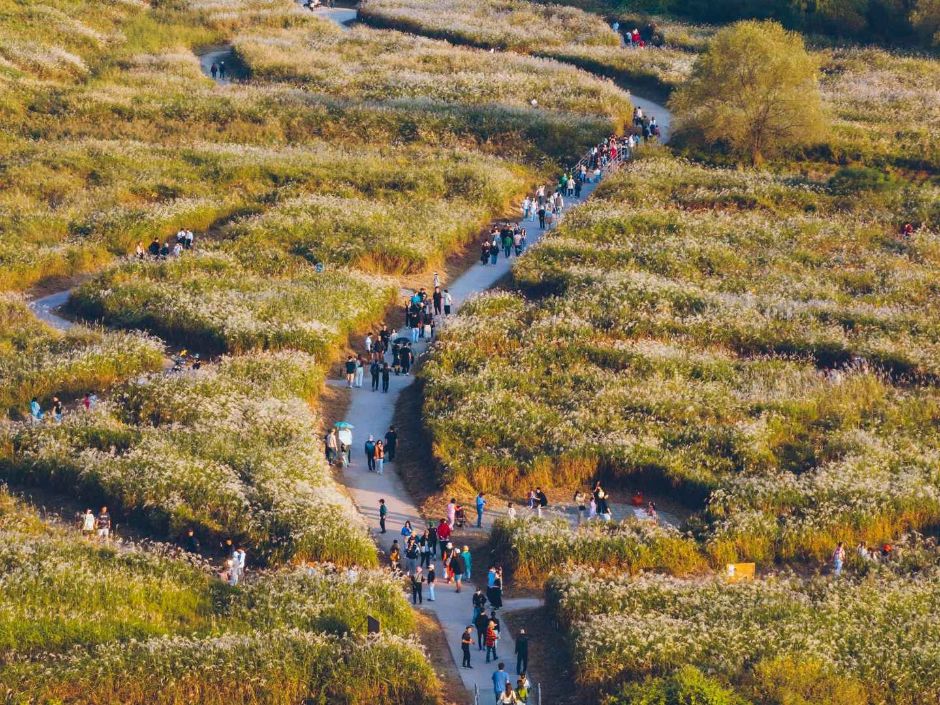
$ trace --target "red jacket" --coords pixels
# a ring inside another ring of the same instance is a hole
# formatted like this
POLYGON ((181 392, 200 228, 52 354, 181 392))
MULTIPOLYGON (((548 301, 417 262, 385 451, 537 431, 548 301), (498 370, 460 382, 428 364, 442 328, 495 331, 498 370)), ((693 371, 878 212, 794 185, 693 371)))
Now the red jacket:
POLYGON ((450 527, 447 523, 442 521, 439 525, 437 529, 438 538, 445 543, 450 537, 452 532, 450 527))

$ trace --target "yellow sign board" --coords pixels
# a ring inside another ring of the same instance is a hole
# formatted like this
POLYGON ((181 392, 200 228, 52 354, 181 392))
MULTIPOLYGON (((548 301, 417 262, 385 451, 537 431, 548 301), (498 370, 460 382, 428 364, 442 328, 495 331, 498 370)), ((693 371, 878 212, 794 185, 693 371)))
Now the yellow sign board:
POLYGON ((755 577, 756 564, 752 563, 729 563, 726 567, 726 577, 730 582, 734 582, 746 580, 753 580, 755 577))

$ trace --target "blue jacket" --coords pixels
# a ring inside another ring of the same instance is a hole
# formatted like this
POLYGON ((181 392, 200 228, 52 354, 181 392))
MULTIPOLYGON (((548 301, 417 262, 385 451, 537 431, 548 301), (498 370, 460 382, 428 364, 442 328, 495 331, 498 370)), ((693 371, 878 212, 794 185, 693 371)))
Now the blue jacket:
POLYGON ((498 670, 493 673, 492 679, 494 688, 494 692, 498 695, 504 692, 506 684, 509 682, 510 676, 505 670, 498 670))

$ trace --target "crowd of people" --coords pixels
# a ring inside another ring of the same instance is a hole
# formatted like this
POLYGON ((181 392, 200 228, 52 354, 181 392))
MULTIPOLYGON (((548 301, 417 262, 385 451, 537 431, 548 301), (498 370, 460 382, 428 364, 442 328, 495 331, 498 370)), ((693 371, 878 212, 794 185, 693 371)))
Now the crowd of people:
POLYGON ((642 136, 644 143, 648 143, 651 140, 658 140, 661 136, 661 130, 655 117, 646 115, 641 107, 634 108, 633 121, 634 131, 636 135, 630 134, 627 139, 632 142, 631 152, 637 143, 637 136, 642 136))
MULTIPOLYGON (((61 399, 57 396, 53 396, 50 403, 48 410, 43 408, 37 397, 32 398, 29 405, 29 419, 31 423, 38 424, 48 419, 60 424, 64 420, 65 408, 61 399)), ((78 407, 87 411, 94 409, 98 402, 98 396, 93 392, 85 392, 78 407)))
POLYGON ((238 585, 245 575, 246 569, 247 554, 244 548, 240 546, 231 546, 230 557, 225 560, 223 567, 219 574, 219 578, 233 587, 238 585))
MULTIPOLYGON (((484 237, 481 243, 480 263, 484 265, 490 264, 496 265, 501 251, 507 260, 514 254, 518 257, 523 253, 527 245, 525 228, 518 224, 505 223, 492 226, 490 233, 484 237)), ((526 197, 523 206, 523 218, 528 220, 528 214, 531 209, 532 199, 526 197)), ((541 222, 545 222, 547 209, 554 207, 546 202, 539 206, 541 222)), ((544 193, 544 187, 540 187, 540 191, 544 193)))
POLYGON ((627 48, 636 49, 644 48, 648 46, 662 46, 665 42, 665 37, 655 21, 652 20, 645 25, 642 32, 637 26, 630 30, 621 30, 620 22, 615 20, 612 24, 612 28, 614 32, 621 36, 624 44, 627 48))
MULTIPOLYGON (((454 531, 466 525, 466 517, 455 497, 447 505, 446 516, 420 530, 414 527, 410 519, 403 522, 398 537, 394 539, 388 552, 389 566, 395 575, 401 575, 407 581, 414 606, 436 601, 439 584, 452 585, 455 593, 460 593, 473 576, 473 558, 470 548, 455 541, 454 531)), ((515 639, 516 677, 515 685, 498 658, 502 626, 498 615, 503 606, 504 572, 500 565, 491 565, 486 574, 486 587, 476 587, 471 597, 472 615, 460 638, 463 668, 473 669, 472 650, 475 642, 478 652, 485 652, 485 664, 498 663, 493 679, 494 694, 498 703, 527 703, 530 686, 527 675, 529 656, 529 637, 522 628, 515 639)), ((389 508, 384 497, 378 503, 380 533, 387 533, 389 508)), ((481 525, 486 500, 482 491, 477 497, 477 526, 481 525)))
POLYGON ((135 249, 135 257, 140 260, 151 259, 164 259, 180 257, 184 252, 194 249, 194 234, 190 229, 182 228, 177 233, 174 241, 168 239, 162 244, 156 236, 145 250, 142 242, 138 242, 135 249))

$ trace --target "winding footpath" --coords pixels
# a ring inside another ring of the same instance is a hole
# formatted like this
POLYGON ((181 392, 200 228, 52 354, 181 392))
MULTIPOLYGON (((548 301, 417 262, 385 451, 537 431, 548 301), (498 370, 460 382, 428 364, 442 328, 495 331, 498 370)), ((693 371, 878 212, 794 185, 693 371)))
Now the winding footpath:
MULTIPOLYGON (((361 513, 366 519, 380 548, 387 553, 396 538, 403 545, 400 530, 406 520, 420 533, 429 520, 437 521, 440 517, 423 517, 395 471, 395 463, 386 463, 386 472, 381 475, 368 471, 362 445, 370 434, 380 440, 393 422, 395 406, 400 394, 415 381, 411 375, 392 376, 388 393, 372 391, 367 374, 362 388, 351 390, 351 401, 344 419, 355 427, 351 461, 341 478, 361 513), (387 534, 378 533, 379 499, 384 499, 388 507, 387 534)), ((435 602, 424 601, 421 609, 434 615, 440 624, 463 683, 471 693, 478 689, 482 702, 489 702, 493 691, 491 677, 496 665, 484 663, 483 652, 472 649, 472 670, 460 667, 462 656, 459 642, 462 631, 471 622, 473 586, 466 586, 462 594, 438 579, 435 602)), ((491 288, 510 271, 511 261, 501 256, 496 265, 476 263, 454 281, 443 282, 453 296, 454 312, 470 297, 491 288)), ((504 621, 498 650, 511 676, 515 676, 514 637, 504 621)), ((655 115, 666 138, 671 119, 667 108, 648 101, 633 100, 649 115, 655 115)), ((511 599, 504 599, 502 613, 542 606, 542 600, 535 598, 511 599)), ((535 244, 544 234, 532 220, 522 224, 527 228, 529 245, 535 244)), ((575 207, 589 197, 597 185, 590 183, 583 188, 581 199, 574 199, 567 208, 575 207)), ((473 562, 473 573, 485 572, 489 569, 483 556, 477 556, 473 562)), ((487 511, 483 529, 489 531, 494 513, 487 511)), ((456 529, 452 540, 455 546, 462 546, 461 531, 456 529)), ((391 337, 410 337, 410 328, 402 328, 391 337)), ((427 344, 423 342, 416 352, 425 352, 427 344)), ((333 380, 332 386, 342 386, 345 381, 333 380)), ((437 560, 438 576, 444 572, 437 560)), ((468 518, 476 512, 468 508, 468 518)), ((321 10, 324 14, 337 11, 321 10)), ((670 520, 661 514, 660 519, 670 520)))
MULTIPOLYGON (((367 378, 362 389, 353 390, 345 419, 355 427, 351 464, 342 474, 341 480, 371 528, 377 545, 387 553, 394 539, 401 539, 400 528, 408 519, 419 532, 427 523, 396 473, 394 463, 386 463, 386 473, 379 475, 368 471, 362 446, 369 434, 381 439, 392 423, 396 403, 402 391, 414 382, 414 376, 391 376, 389 393, 372 392, 367 378), (384 499, 389 508, 386 535, 378 532, 378 499, 384 499)), ((421 608, 438 619, 456 665, 461 663, 460 634, 471 621, 473 585, 469 585, 459 594, 439 577, 435 602, 425 600, 421 608)), ((501 256, 496 265, 476 263, 455 280, 444 283, 452 294, 455 313, 470 296, 489 289, 510 272, 511 260, 501 256)), ((491 675, 496 666, 484 664, 483 653, 474 649, 472 653, 473 669, 458 668, 463 683, 472 694, 478 688, 482 702, 490 702, 492 687, 491 675)), ((77 324, 55 313, 69 299, 71 288, 30 301, 30 305, 38 318, 60 330, 67 330, 77 324)), ((664 106, 634 96, 633 102, 659 121, 664 139, 668 137, 671 115, 664 106)), ((514 638, 504 622, 498 651, 515 682, 514 638)), ((314 12, 345 27, 357 18, 357 10, 344 8, 317 8, 314 12)), ((205 75, 209 77, 212 64, 231 56, 231 46, 214 47, 199 56, 200 65, 205 75)), ((534 598, 505 599, 502 613, 541 606, 542 600, 534 598)), ((534 221, 523 223, 529 233, 529 246, 535 244, 544 233, 539 231, 534 221)), ((597 185, 590 183, 583 188, 582 198, 569 201, 568 209, 582 203, 594 190, 597 185)), ((474 559, 473 573, 485 572, 488 568, 483 556, 474 559)), ((494 513, 487 511, 483 531, 489 531, 494 513)), ((460 531, 455 531, 453 544, 462 545, 460 531)), ((217 84, 229 86, 231 78, 216 79, 217 84)), ((410 337, 410 329, 401 329, 396 336, 410 337)), ((331 386, 342 386, 343 382, 332 380, 331 386)), ((438 576, 444 572, 438 559, 438 576)), ((671 523, 671 518, 661 515, 661 519, 671 523)))

